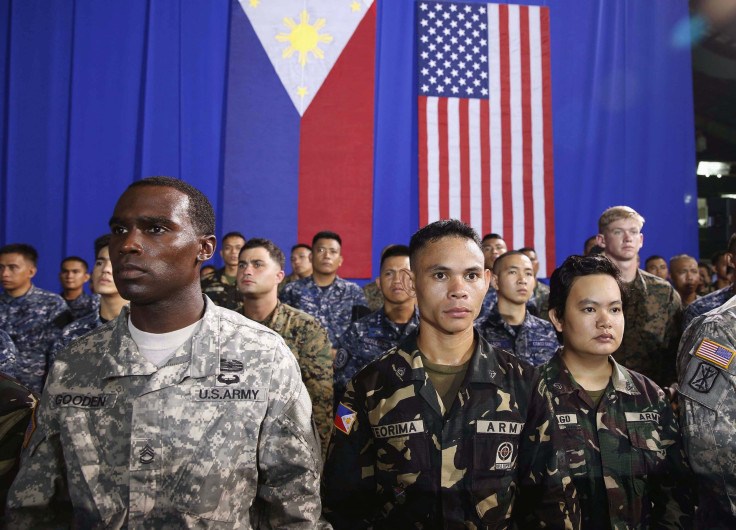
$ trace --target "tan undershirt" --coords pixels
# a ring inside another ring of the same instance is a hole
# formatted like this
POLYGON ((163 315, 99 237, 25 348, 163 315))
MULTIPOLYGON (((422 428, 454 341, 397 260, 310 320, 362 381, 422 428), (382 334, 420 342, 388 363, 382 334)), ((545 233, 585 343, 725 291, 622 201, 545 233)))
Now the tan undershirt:
POLYGON ((425 370, 434 387, 442 400, 446 413, 449 411, 456 397, 465 377, 470 361, 470 359, 461 365, 453 366, 438 364, 428 360, 424 355, 420 353, 425 370))

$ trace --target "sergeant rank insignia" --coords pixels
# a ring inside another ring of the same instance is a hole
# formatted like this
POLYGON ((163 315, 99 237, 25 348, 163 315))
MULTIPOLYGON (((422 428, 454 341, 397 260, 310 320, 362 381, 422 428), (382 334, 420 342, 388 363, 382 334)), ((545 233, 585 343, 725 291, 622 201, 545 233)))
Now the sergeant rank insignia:
POLYGON ((734 357, 736 356, 736 352, 719 344, 704 338, 694 355, 707 360, 727 371, 734 357))
POLYGON ((344 433, 349 434, 356 419, 357 414, 352 410, 341 403, 339 403, 336 414, 334 423, 335 427, 344 433))

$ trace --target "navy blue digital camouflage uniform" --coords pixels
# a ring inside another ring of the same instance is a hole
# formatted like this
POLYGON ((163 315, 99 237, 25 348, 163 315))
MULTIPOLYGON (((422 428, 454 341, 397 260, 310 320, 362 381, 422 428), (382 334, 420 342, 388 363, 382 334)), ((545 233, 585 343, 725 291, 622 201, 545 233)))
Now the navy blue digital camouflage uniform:
POLYGON ((552 357, 560 345, 554 327, 550 322, 534 316, 527 311, 518 334, 511 325, 507 323, 499 313, 497 306, 494 306, 484 320, 475 320, 475 326, 483 337, 493 346, 504 349, 533 365, 538 366, 544 363, 552 357))
MULTIPOLYGON (((498 302, 498 292, 491 286, 489 286, 488 290, 483 300, 480 313, 476 319, 478 321, 486 318, 489 314, 492 308, 496 306, 498 302)), ((537 306, 534 297, 527 301, 527 310, 533 314, 538 314, 537 306)))
POLYGON ((72 316, 73 320, 77 320, 86 315, 95 312, 99 310, 100 300, 99 295, 93 294, 89 294, 83 291, 76 299, 70 300, 64 299, 72 316))
POLYGON ((4 373, 14 378, 17 353, 16 347, 8 334, 1 330, 0 331, 0 372, 4 373))
POLYGON ((334 363, 334 390, 335 400, 338 401, 345 391, 350 380, 359 370, 382 354, 395 346, 414 331, 419 326, 419 316, 416 308, 410 321, 404 325, 397 324, 387 317, 383 306, 379 310, 351 324, 347 331, 341 337, 334 363))
POLYGON ((0 328, 6 331, 15 344, 17 352, 15 377, 26 387, 37 392, 41 392, 48 367, 49 358, 53 345, 61 330, 57 321, 67 310, 66 303, 62 297, 56 294, 39 288, 33 285, 25 295, 15 298, 4 292, 0 293, 0 328))
POLYGON ((695 300, 685 309, 683 319, 683 332, 693 320, 693 319, 725 304, 734 294, 733 285, 731 285, 713 292, 695 300))
POLYGON ((340 338, 352 322, 353 308, 357 306, 368 307, 367 301, 361 288, 356 284, 336 276, 334 282, 324 291, 314 281, 310 276, 287 284, 278 296, 282 302, 307 313, 317 318, 328 333, 333 348, 337 348, 340 338))
POLYGON ((65 326, 57 338, 53 346, 50 358, 49 366, 53 365, 56 354, 65 346, 74 340, 85 335, 100 326, 104 323, 100 316, 99 309, 92 313, 90 313, 77 320, 76 320, 65 326))

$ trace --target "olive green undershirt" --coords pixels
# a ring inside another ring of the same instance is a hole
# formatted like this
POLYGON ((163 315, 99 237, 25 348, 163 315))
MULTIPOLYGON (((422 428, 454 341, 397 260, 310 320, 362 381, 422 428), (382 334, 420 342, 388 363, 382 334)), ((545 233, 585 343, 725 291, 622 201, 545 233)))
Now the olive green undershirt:
POLYGON ((236 285, 237 276, 230 276, 224 273, 223 272, 222 277, 223 282, 229 285, 236 285))
POLYGON ((429 360, 420 352, 423 365, 428 376, 441 399, 446 412, 449 411, 456 397, 465 377, 470 361, 470 359, 461 365, 454 366, 438 364, 429 360))
POLYGON ((601 400, 607 389, 607 387, 599 390, 591 391, 593 390, 586 390, 586 392, 591 399, 594 403, 596 410, 601 400))

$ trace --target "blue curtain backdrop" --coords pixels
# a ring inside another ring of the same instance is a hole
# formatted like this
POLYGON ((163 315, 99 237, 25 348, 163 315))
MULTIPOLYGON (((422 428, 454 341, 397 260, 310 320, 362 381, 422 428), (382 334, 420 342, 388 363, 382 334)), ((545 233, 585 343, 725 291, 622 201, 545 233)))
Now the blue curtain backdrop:
MULTIPOLYGON (((36 284, 57 291, 58 264, 64 255, 80 255, 92 261, 92 240, 105 231, 116 199, 129 183, 145 176, 163 174, 182 178, 206 192, 218 211, 218 237, 228 230, 241 230, 249 237, 273 237, 284 247, 294 244, 275 235, 291 232, 275 225, 265 212, 257 212, 245 227, 222 226, 224 147, 227 98, 240 96, 228 92, 227 69, 231 8, 230 0, 181 1, 1 0, 0 5, 0 124, 0 243, 27 242, 37 247, 41 256, 36 284)), ((697 255, 696 187, 690 49, 675 44, 675 27, 688 16, 687 0, 562 0, 523 2, 550 7, 557 261, 582 250, 583 240, 597 232, 597 219, 603 209, 616 204, 630 204, 647 218, 642 258, 654 253, 669 256, 682 252, 697 255)), ((377 0, 377 14, 373 273, 377 272, 380 249, 389 243, 406 242, 418 226, 415 66, 414 61, 414 0, 377 0)), ((243 186, 268 185, 252 181, 243 186)))

